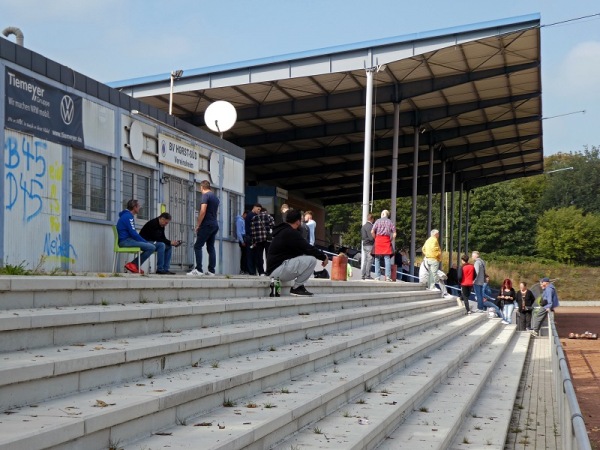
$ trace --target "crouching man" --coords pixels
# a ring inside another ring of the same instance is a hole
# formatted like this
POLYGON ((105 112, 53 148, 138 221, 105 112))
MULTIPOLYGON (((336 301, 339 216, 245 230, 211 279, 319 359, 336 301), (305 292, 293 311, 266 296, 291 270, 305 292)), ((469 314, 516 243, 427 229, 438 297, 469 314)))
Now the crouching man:
POLYGON ((304 284, 313 273, 317 259, 321 260, 324 268, 329 261, 326 255, 305 240, 299 230, 301 223, 301 213, 297 210, 288 210, 284 222, 273 228, 273 238, 267 254, 267 275, 285 281, 295 281, 290 293, 294 296, 312 296, 313 294, 306 290, 304 284))

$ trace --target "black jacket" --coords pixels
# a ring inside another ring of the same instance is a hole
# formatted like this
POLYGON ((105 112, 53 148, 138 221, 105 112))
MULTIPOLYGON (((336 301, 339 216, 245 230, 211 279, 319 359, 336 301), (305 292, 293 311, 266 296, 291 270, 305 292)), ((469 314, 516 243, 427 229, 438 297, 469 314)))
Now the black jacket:
POLYGON ((139 234, 145 239, 149 242, 162 242, 169 246, 171 244, 170 240, 166 238, 165 233, 165 227, 160 226, 159 222, 158 217, 148 221, 142 228, 139 234))
POLYGON ((266 273, 270 274, 285 261, 301 255, 308 255, 313 256, 319 260, 323 261, 326 259, 326 255, 318 249, 310 244, 303 238, 301 233, 293 228, 287 223, 282 223, 273 227, 273 239, 268 250, 267 261, 267 268, 266 273))

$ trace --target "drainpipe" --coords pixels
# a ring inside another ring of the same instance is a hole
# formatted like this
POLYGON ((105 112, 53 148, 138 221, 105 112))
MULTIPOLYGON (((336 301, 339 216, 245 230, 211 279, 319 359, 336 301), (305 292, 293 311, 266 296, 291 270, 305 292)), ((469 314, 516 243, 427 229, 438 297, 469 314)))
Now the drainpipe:
POLYGON ((16 37, 16 44, 20 46, 24 46, 24 35, 22 31, 18 28, 16 27, 6 27, 2 32, 2 34, 6 37, 13 35, 16 37))

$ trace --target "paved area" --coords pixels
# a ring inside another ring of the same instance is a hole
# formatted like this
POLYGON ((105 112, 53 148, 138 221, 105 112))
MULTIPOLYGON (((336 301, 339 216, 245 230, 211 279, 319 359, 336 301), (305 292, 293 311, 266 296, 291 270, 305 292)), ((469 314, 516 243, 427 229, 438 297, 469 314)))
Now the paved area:
POLYGON ((510 427, 505 446, 505 450, 540 450, 544 449, 561 450, 559 420, 552 377, 551 347, 547 333, 547 329, 544 329, 546 336, 531 339, 528 356, 524 366, 510 427))

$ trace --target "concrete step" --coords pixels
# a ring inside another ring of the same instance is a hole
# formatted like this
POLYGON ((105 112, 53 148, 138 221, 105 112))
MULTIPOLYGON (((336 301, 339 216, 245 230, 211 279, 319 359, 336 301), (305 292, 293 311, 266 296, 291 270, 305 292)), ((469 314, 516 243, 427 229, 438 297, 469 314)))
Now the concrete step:
POLYGON ((522 372, 524 367, 530 342, 530 334, 526 332, 517 332, 493 370, 481 394, 473 405, 470 412, 463 421, 454 441, 448 448, 452 450, 464 450, 466 440, 471 448, 483 448, 491 450, 504 450, 507 436, 509 431, 512 412, 515 404, 522 372))
POLYGON ((374 293, 324 294, 303 298, 289 296, 280 298, 258 297, 206 299, 182 302, 136 303, 72 306, 24 309, 0 310, 0 352, 34 349, 51 345, 60 346, 107 339, 112 339, 191 328, 208 327, 229 323, 298 314, 388 304, 436 298, 431 292, 421 290, 416 292, 406 291, 393 291, 374 293))
MULTIPOLYGON (((465 420, 471 413, 472 404, 482 395, 489 396, 497 393, 483 390, 488 386, 487 381, 495 375, 495 365, 509 345, 514 335, 514 327, 502 327, 499 333, 490 337, 487 342, 465 360, 431 395, 415 408, 412 413, 377 449, 384 450, 396 449, 400 450, 417 448, 424 449, 447 449, 457 436, 458 431, 465 420)), ((510 414, 506 423, 510 423, 510 414)))
MULTIPOLYGON (((258 395, 239 399, 235 408, 219 407, 188 422, 188 427, 176 426, 162 431, 171 434, 167 441, 170 449, 192 448, 189 443, 201 443, 203 449, 232 450, 236 449, 295 448, 371 448, 368 443, 378 437, 381 427, 386 428, 412 409, 413 405, 439 384, 452 366, 459 364, 473 346, 477 346, 496 329, 496 325, 480 317, 469 316, 380 346, 355 358, 350 358, 314 372, 295 377, 290 382, 265 389, 258 395), (428 356, 437 354, 436 348, 446 344, 450 349, 439 359, 428 356), (369 426, 358 425, 359 418, 371 421, 369 426), (399 385, 389 388, 390 380, 398 380, 399 385), (200 427, 195 425, 209 423, 211 427, 200 427), (386 416, 381 422, 377 415, 386 416)), ((160 448, 160 436, 151 436, 127 447, 133 449, 160 448)))
MULTIPOLYGON (((359 371, 365 372, 359 379, 354 376, 355 369, 350 371, 355 387, 339 386, 333 391, 345 398, 354 389, 364 389, 363 384, 386 376, 397 367, 403 367, 421 352, 429 351, 451 337, 461 334, 463 327, 482 321, 483 317, 460 317, 461 312, 456 307, 437 309, 422 315, 398 318, 385 322, 378 320, 355 318, 352 328, 335 331, 324 325, 323 330, 330 333, 306 338, 303 331, 300 340, 291 338, 292 344, 285 344, 282 336, 274 351, 260 351, 252 353, 233 351, 228 355, 237 355, 226 359, 210 359, 192 367, 141 377, 122 383, 125 374, 115 374, 116 384, 97 390, 91 390, 6 411, 0 427, 0 449, 77 448, 95 449, 142 437, 222 405, 224 400, 245 398, 278 385, 290 383, 295 379, 338 361, 352 358, 379 346, 388 346, 397 341, 401 354, 385 353, 374 358, 360 359, 359 371), (430 332, 422 331, 429 326, 430 332), (27 427, 20 426, 26 421, 27 427)), ((279 332, 283 337, 288 335, 284 326, 279 332)), ((263 330, 257 325, 254 332, 259 334, 263 330)), ((311 402, 320 402, 318 397, 311 402)))
MULTIPOLYGON (((154 375, 194 364, 199 360, 212 361, 263 349, 372 323, 380 323, 447 308, 450 315, 457 313, 450 300, 440 300, 436 299, 387 305, 298 314, 282 317, 238 322, 205 328, 181 330, 129 338, 87 342, 71 346, 58 346, 2 354, 3 363, 0 369, 0 410, 33 403, 52 397, 65 395, 75 390, 84 390, 111 384, 116 379, 126 380, 150 373, 154 375)), ((417 318, 416 323, 426 322, 417 318)))
MULTIPOLYGON (((269 293, 269 277, 233 276, 219 276, 207 278, 192 278, 184 276, 145 276, 131 275, 115 277, 83 276, 22 276, 0 277, 0 310, 38 308, 47 308, 71 306, 136 303, 185 302, 190 300, 259 297, 267 297, 269 293)), ((371 281, 354 281, 340 282, 318 279, 310 279, 307 285, 314 294, 395 292, 424 290, 419 284, 405 282, 387 283, 371 281)), ((283 283, 283 295, 289 294, 290 283, 283 283)))

